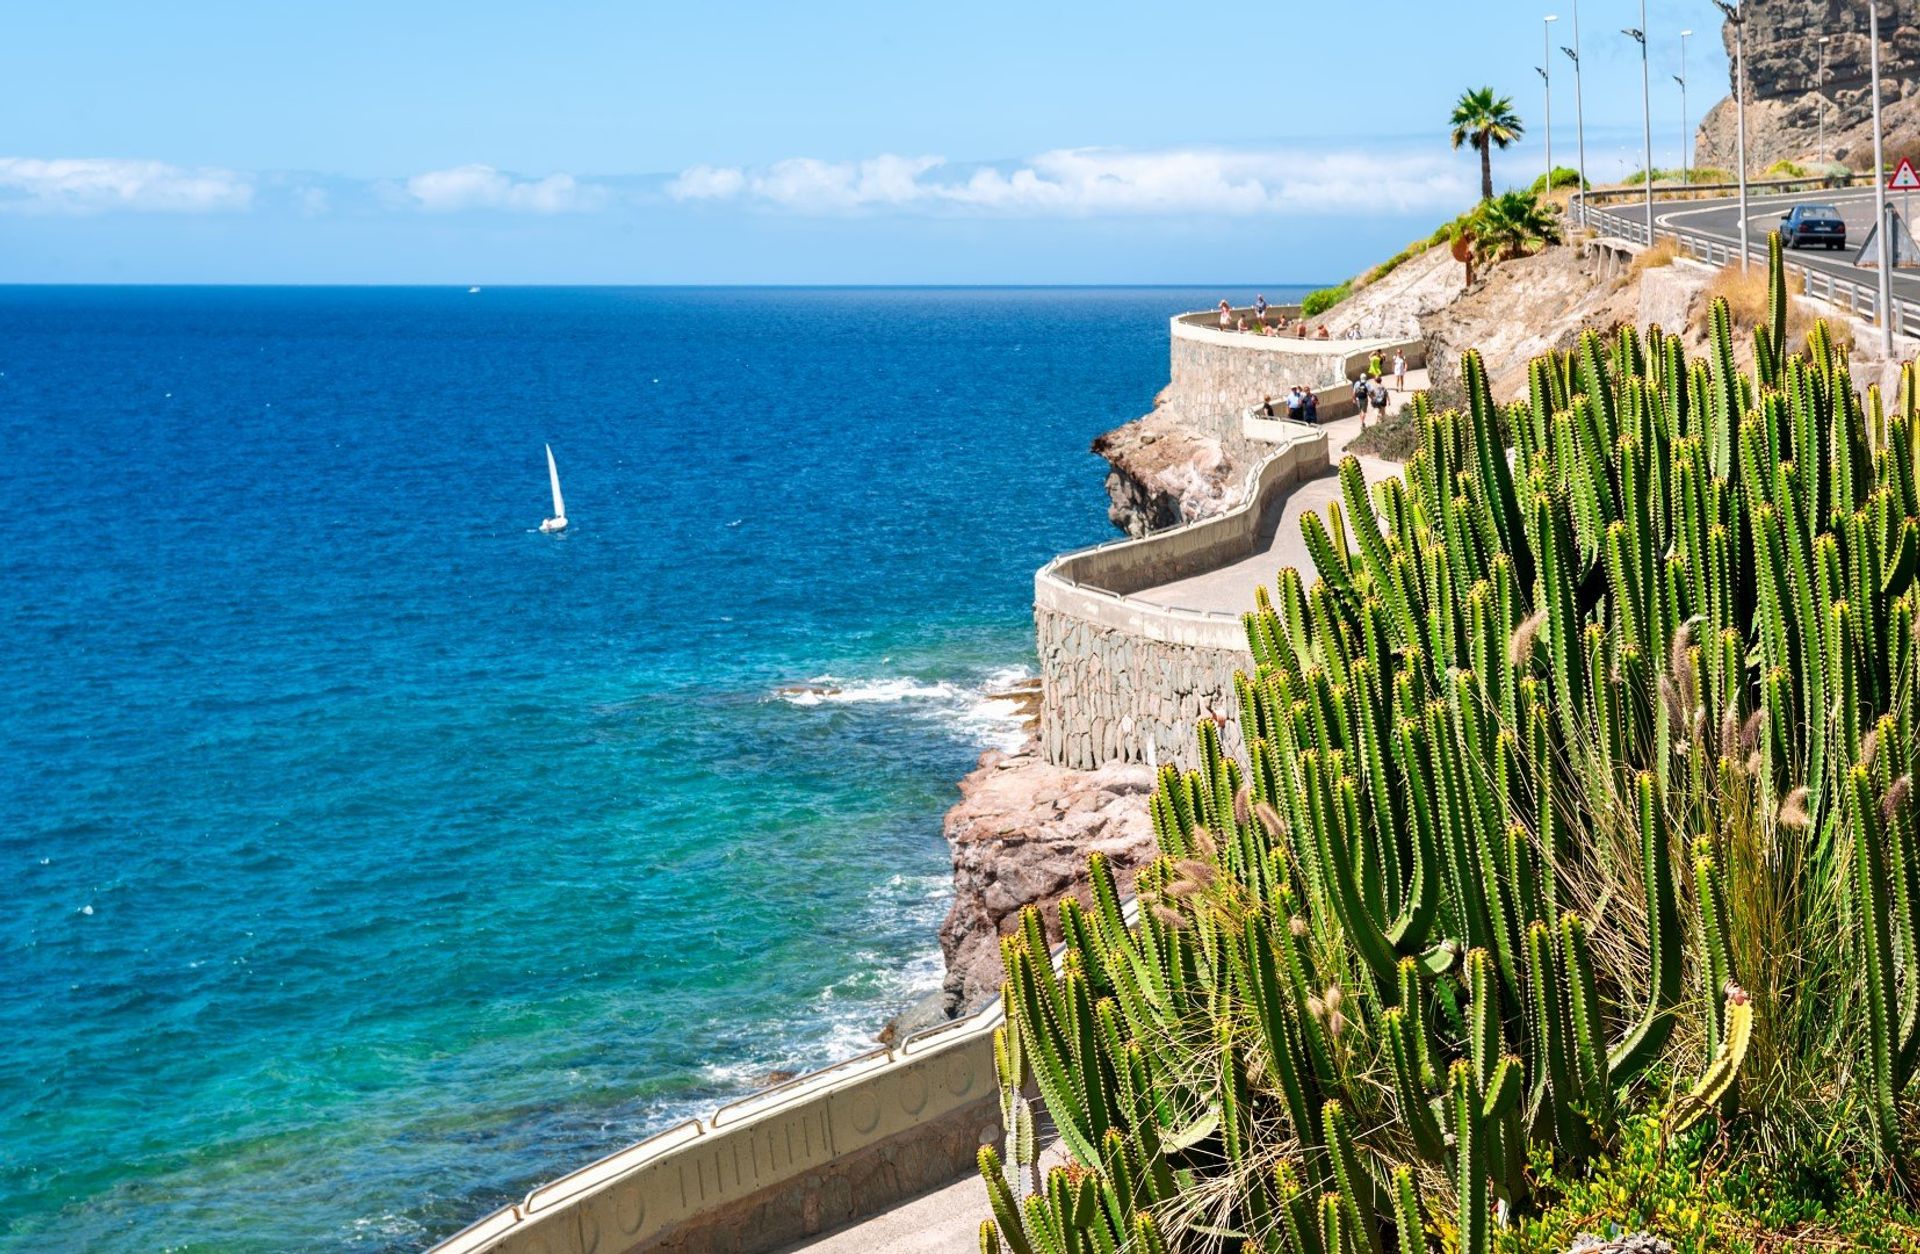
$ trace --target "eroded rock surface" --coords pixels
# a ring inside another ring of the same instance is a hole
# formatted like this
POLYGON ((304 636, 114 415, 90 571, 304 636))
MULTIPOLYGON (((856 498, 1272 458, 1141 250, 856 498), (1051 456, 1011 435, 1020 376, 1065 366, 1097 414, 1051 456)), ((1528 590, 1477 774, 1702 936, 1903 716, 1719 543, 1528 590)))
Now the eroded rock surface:
MULTIPOLYGON (((1742 6, 1748 18, 1745 45, 1748 66, 1747 141, 1749 171, 1756 175, 1777 160, 1838 161, 1860 170, 1872 163, 1871 100, 1866 13, 1853 0, 1754 0, 1742 6), (1825 82, 1820 82, 1819 38, 1827 36, 1825 82), (1826 150, 1820 152, 1820 129, 1824 102, 1826 150)), ((1920 155, 1920 23, 1910 7, 1893 6, 1882 15, 1881 29, 1882 107, 1886 156, 1920 155)), ((1732 77, 1734 38, 1731 25, 1722 24, 1729 65, 1729 94, 1704 117, 1695 143, 1698 165, 1732 170, 1736 163, 1736 127, 1732 77)))
MULTIPOLYGON (((1111 766, 1092 771, 1075 771, 1049 765, 1031 742, 1017 754, 989 750, 960 785, 962 799, 946 815, 945 833, 953 852, 955 900, 940 933, 947 964, 946 1009, 952 1015, 968 1013, 997 995, 1002 976, 998 937, 1018 924, 1018 911, 1027 904, 1050 905, 1069 892, 1087 901, 1086 866, 1090 853, 1103 853, 1117 870, 1124 892, 1130 893, 1134 872, 1153 856, 1154 844, 1147 806, 1153 775, 1144 765, 1111 766)), ((1047 918, 1050 942, 1059 940, 1057 919, 1047 918)))

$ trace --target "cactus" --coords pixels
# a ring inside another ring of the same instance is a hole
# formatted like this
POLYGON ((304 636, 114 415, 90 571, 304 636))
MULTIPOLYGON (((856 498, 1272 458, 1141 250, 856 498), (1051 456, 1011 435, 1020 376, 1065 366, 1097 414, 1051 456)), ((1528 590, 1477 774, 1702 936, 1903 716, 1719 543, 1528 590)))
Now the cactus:
MULTIPOLYGON (((1035 1084, 1076 1167, 1034 1183, 1025 1203, 989 1181, 995 1239, 1008 1251, 1182 1247, 1223 1236, 1273 1250, 1424 1250, 1423 1214, 1457 1213, 1462 1251, 1490 1249, 1500 1214, 1527 1212, 1529 1154, 1546 1140, 1572 1172, 1612 1143, 1622 1117, 1658 1100, 1651 1076, 1699 1076, 1669 1110, 1674 1128, 1706 1117, 1775 1118, 1765 1087, 1783 1066, 1814 1065, 1838 1087, 1836 1122, 1858 1117, 1882 1163, 1894 1163, 1920 1049, 1920 820, 1912 788, 1920 713, 1920 398, 1911 367, 1899 405, 1853 394, 1843 349, 1817 324, 1803 353, 1786 351, 1784 264, 1770 245, 1768 325, 1756 329, 1756 379, 1737 371, 1730 310, 1713 305, 1707 360, 1688 362, 1677 336, 1594 333, 1529 365, 1527 401, 1501 411, 1477 353, 1462 359, 1466 414, 1413 405, 1421 446, 1398 477, 1369 486, 1352 458, 1339 467, 1339 506, 1302 524, 1315 572, 1284 571, 1243 618, 1253 667, 1234 682, 1246 758, 1230 758, 1211 719, 1197 728, 1194 770, 1160 769, 1150 806, 1159 857, 1138 874, 1139 923, 1126 924, 1110 866, 1092 861, 1090 906, 1063 902, 1057 962, 1035 911, 1004 941, 1009 1027, 995 1057, 1004 1088, 1035 1084), (1844 962, 1807 974, 1773 952, 1774 930, 1823 926, 1845 913, 1844 962), (1785 1019, 1855 1015, 1832 1038, 1859 1058, 1788 1059, 1785 1019), (1422 1199, 1415 1181, 1452 1181, 1422 1199)), ((1018 1106, 1006 1106, 1017 1163, 1026 1157, 1018 1106)))

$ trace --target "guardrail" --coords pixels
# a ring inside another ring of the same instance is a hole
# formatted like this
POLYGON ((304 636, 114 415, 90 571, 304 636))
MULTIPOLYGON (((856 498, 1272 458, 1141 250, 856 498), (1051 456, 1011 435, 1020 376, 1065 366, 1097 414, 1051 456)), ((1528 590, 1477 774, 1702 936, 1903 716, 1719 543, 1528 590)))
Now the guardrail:
MULTIPOLYGON (((1649 238, 1644 215, 1633 216, 1589 205, 1577 194, 1572 203, 1575 221, 1637 244, 1649 245, 1657 239, 1671 239, 1689 257, 1717 267, 1735 264, 1741 255, 1739 246, 1707 234, 1658 224, 1649 238)), ((1787 256, 1786 269, 1802 277, 1807 295, 1846 307, 1855 316, 1878 321, 1879 297, 1875 286, 1859 283, 1787 256)), ((1920 303, 1897 295, 1892 300, 1892 325, 1896 333, 1913 334, 1920 329, 1920 303)), ((1747 260, 1765 264, 1767 252, 1763 236, 1758 243, 1749 238, 1747 260)))
MULTIPOLYGON (((1004 1021, 1004 1005, 997 999, 973 1015, 923 1030, 888 1048, 874 1050, 721 1106, 707 1120, 689 1119, 530 1191, 522 1201, 493 1212, 433 1247, 435 1254, 632 1254, 652 1250, 740 1252, 773 1249, 878 1212, 895 1201, 965 1176, 981 1144, 1002 1138, 991 1035, 1004 1021), (865 1156, 872 1170, 866 1188, 835 1170, 865 1156), (915 1149, 880 1162, 876 1155, 905 1141, 915 1149), (951 1146, 915 1144, 936 1135, 951 1146)), ((1138 902, 1128 899, 1123 914, 1130 925, 1138 921, 1138 902)), ((1064 956, 1063 945, 1052 954, 1057 970, 1064 956)))

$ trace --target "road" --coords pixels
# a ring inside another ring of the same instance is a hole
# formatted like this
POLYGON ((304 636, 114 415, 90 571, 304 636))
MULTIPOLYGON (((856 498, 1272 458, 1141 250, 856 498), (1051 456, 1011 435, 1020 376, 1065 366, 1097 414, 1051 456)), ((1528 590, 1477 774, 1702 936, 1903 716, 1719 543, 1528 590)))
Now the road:
MULTIPOLYGON (((1832 252, 1817 249, 1787 250, 1790 261, 1873 289, 1877 281, 1875 270, 1850 264, 1874 222, 1874 191, 1870 188, 1847 189, 1748 197, 1749 242, 1755 249, 1763 248, 1767 232, 1777 228, 1781 217, 1796 203, 1829 204, 1839 209, 1847 224, 1847 249, 1832 252)), ((1655 229, 1737 246, 1739 217, 1738 198, 1674 202, 1654 201, 1655 229)), ((1893 283, 1895 299, 1920 303, 1920 271, 1907 270, 1894 272, 1893 283)), ((1593 206, 1638 225, 1645 219, 1641 201, 1611 203, 1593 206)), ((1907 217, 1902 204, 1904 193, 1887 193, 1895 208, 1907 217)))

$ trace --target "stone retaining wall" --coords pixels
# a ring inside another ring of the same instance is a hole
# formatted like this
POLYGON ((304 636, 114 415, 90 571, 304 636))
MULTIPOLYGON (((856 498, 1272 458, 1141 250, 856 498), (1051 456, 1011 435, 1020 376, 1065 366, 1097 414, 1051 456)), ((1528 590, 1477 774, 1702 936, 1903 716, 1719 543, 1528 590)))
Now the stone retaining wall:
MULTIPOLYGON (((1144 537, 1062 555, 1037 572, 1035 583, 1036 634, 1042 680, 1039 737, 1048 762, 1087 771, 1115 761, 1192 764, 1194 723, 1203 716, 1225 717, 1228 742, 1238 749, 1237 705, 1232 693, 1232 674, 1252 665, 1239 615, 1164 606, 1132 594, 1236 562, 1258 550, 1272 535, 1294 483, 1329 471, 1325 431, 1299 423, 1266 423, 1274 450, 1251 473, 1242 503, 1222 515, 1144 537)), ((1236 427, 1248 420, 1244 412, 1235 411, 1236 427)))
POLYGON ((1241 753, 1239 721, 1232 693, 1232 674, 1251 668, 1252 658, 1244 649, 1211 648, 1153 640, 1065 613, 1036 608, 1036 634, 1046 694, 1039 728, 1047 760, 1085 771, 1115 761, 1148 762, 1148 741, 1153 744, 1151 761, 1192 766, 1196 720, 1218 713, 1229 718, 1224 734, 1231 752, 1241 753))
POLYGON ((1350 382, 1351 374, 1376 350, 1387 361, 1397 347, 1406 353, 1413 368, 1424 364, 1424 341, 1319 340, 1224 331, 1190 322, 1196 315, 1183 315, 1171 321, 1171 382, 1163 395, 1166 405, 1177 406, 1184 420, 1203 431, 1229 439, 1238 436, 1241 413, 1267 396, 1280 397, 1294 384, 1328 387, 1350 382))

